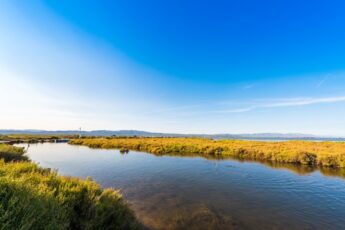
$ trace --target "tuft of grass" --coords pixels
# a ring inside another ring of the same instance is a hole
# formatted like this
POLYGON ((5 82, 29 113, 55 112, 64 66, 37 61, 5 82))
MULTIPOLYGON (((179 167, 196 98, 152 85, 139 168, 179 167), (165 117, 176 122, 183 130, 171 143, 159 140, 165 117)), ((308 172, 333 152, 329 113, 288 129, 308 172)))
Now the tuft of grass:
MULTIPOLYGON (((129 208, 127 204, 118 191, 111 189, 103 189, 96 183, 90 179, 84 180, 76 178, 59 176, 57 172, 42 168, 33 163, 23 160, 15 162, 10 162, 0 158, 0 229, 68 229, 138 229, 139 225, 133 213, 129 208)), ((23 149, 11 146, 6 146, 0 145, 1 152, 8 151, 6 156, 11 154, 24 153, 23 149)))
POLYGON ((27 161, 29 157, 25 156, 25 152, 23 148, 15 147, 10 145, 4 144, 0 144, 0 159, 2 159, 6 162, 13 161, 27 161))
POLYGON ((105 148, 128 149, 140 151, 144 151, 159 155, 164 154, 177 154, 182 155, 195 154, 203 156, 236 157, 236 158, 285 163, 292 163, 306 165, 311 165, 327 167, 334 167, 345 168, 345 142, 322 142, 300 141, 272 142, 249 141, 239 140, 215 140, 199 138, 108 138, 85 138, 83 139, 72 139, 69 143, 71 144, 88 146, 92 148, 105 148))

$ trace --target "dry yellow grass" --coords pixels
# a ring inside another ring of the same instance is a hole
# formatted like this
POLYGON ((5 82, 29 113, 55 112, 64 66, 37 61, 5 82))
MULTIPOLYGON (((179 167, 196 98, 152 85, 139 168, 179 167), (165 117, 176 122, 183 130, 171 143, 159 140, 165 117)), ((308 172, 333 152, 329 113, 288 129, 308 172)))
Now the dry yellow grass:
POLYGON ((182 155, 195 154, 206 156, 208 155, 219 156, 224 156, 235 157, 244 159, 263 160, 286 163, 292 163, 308 165, 314 165, 332 167, 345 167, 345 142, 322 142, 300 141, 272 142, 255 141, 233 140, 214 140, 198 138, 93 138, 87 139, 72 139, 69 144, 83 145, 95 148, 106 148, 127 149, 150 152, 156 154, 178 154, 182 155))

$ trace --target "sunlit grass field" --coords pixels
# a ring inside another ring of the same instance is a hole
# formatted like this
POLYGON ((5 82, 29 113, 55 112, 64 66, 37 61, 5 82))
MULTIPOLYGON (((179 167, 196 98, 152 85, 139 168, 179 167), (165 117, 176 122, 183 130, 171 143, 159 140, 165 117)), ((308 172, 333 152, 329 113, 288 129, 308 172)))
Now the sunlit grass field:
POLYGON ((44 169, 28 161, 24 154, 24 150, 21 148, 0 144, 0 229, 69 229, 137 229, 139 226, 131 210, 118 192, 112 189, 103 189, 96 183, 89 179, 83 180, 77 178, 60 176, 55 172, 48 169, 44 169))
POLYGON ((196 154, 205 156, 210 155, 215 156, 234 157, 243 159, 260 160, 270 161, 284 163, 290 163, 330 167, 345 167, 345 142, 323 142, 301 141, 272 142, 256 141, 234 140, 215 140, 199 138, 83 138, 81 139, 72 139, 69 143, 71 144, 88 146, 94 148, 114 148, 123 150, 127 149, 150 152, 156 154, 170 154, 172 153, 181 155, 196 154))

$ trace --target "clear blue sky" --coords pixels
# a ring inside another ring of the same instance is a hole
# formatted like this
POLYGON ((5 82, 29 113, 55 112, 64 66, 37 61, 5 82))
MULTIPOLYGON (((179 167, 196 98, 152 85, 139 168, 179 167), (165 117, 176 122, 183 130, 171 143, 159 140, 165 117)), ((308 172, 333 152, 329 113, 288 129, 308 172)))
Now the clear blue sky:
POLYGON ((345 136, 345 1, 295 0, 285 1, 275 0, 249 1, 181 1, 136 1, 132 0, 120 1, 37 1, 3 0, 0 4, 0 128, 33 129, 76 129, 81 126, 84 130, 101 129, 137 129, 151 131, 193 133, 221 133, 290 132, 345 136))

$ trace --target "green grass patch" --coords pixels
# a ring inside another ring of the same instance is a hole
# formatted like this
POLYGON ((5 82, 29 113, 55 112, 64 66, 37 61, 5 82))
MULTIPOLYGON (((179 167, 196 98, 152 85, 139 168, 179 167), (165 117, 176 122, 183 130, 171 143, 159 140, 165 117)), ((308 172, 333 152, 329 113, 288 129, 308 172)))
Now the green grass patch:
POLYGON ((111 189, 103 189, 96 183, 90 179, 82 180, 77 178, 60 176, 54 171, 42 168, 33 163, 29 162, 24 159, 19 160, 17 157, 18 154, 24 155, 24 150, 13 146, 0 145, 0 151, 8 155, 0 155, 0 230, 11 229, 120 229, 138 229, 139 225, 133 213, 129 208, 127 204, 118 191, 111 189), (10 154, 15 154, 14 160, 7 158, 10 154))

